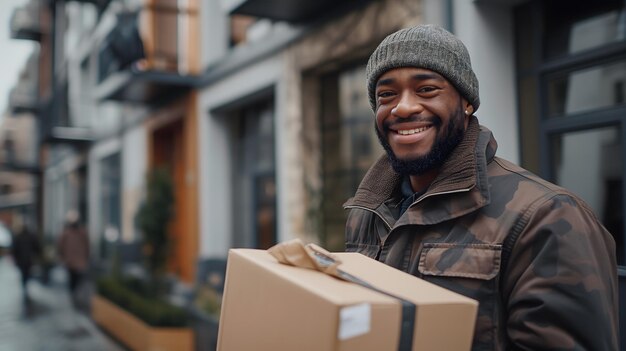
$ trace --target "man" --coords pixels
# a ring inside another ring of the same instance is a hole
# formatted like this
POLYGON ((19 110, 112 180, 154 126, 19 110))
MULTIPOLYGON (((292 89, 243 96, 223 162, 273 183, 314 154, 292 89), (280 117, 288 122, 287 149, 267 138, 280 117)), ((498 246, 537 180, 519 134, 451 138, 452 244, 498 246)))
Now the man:
POLYGON ((376 132, 387 154, 373 165, 364 178, 355 195, 343 206, 350 210, 346 230, 346 250, 362 253, 411 274, 480 301, 473 343, 473 350, 618 350, 617 278, 614 240, 583 201, 568 191, 550 183, 507 161, 495 156, 497 145, 490 131, 479 124, 474 114, 480 105, 478 83, 471 66, 469 54, 462 42, 448 32, 436 26, 423 25, 401 30, 388 36, 371 55, 366 69, 369 98, 374 111, 376 132))
POLYGON ((89 240, 84 227, 80 224, 78 212, 74 210, 70 210, 66 215, 66 222, 57 243, 59 256, 65 267, 68 274, 68 286, 72 302, 75 307, 81 307, 81 301, 78 295, 78 290, 84 278, 84 275, 87 270, 89 262, 89 240))
POLYGON ((20 216, 16 216, 13 225, 14 236, 12 241, 11 252, 14 262, 20 271, 22 290, 22 296, 24 304, 30 305, 31 299, 28 289, 28 282, 30 281, 32 268, 35 264, 41 253, 41 247, 39 241, 36 235, 28 229, 20 216))

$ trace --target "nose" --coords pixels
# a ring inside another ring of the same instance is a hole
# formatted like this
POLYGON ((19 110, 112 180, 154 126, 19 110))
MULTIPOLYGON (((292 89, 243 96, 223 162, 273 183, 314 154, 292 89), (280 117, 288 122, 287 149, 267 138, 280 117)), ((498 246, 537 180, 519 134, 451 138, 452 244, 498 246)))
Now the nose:
POLYGON ((424 108, 421 103, 419 97, 415 96, 414 92, 406 91, 401 94, 400 100, 399 98, 397 105, 391 110, 392 114, 397 117, 404 118, 410 117, 412 115, 418 114, 422 112, 424 108))

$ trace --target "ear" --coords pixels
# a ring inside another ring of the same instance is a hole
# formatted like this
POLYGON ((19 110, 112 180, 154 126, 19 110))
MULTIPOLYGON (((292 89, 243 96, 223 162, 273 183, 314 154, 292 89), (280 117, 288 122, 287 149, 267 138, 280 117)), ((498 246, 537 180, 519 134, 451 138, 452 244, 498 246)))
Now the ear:
POLYGON ((462 100, 462 105, 464 108, 464 116, 465 114, 464 124, 466 129, 469 124, 470 118, 472 115, 474 111, 474 109, 472 105, 467 100, 463 99, 462 100))
POLYGON ((474 110, 473 106, 469 102, 464 99, 463 100, 464 112, 466 116, 470 116, 473 114, 474 110))

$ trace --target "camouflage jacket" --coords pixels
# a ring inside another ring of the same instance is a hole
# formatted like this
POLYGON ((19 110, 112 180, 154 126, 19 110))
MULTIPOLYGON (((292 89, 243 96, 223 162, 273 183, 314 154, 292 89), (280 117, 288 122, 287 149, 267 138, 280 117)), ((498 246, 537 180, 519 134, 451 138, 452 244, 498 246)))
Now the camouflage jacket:
POLYGON ((386 156, 377 161, 366 174, 355 195, 344 206, 349 212, 346 230, 346 250, 361 253, 416 276, 479 301, 479 307, 472 350, 618 350, 618 305, 615 244, 611 235, 599 222, 588 205, 569 191, 550 183, 515 165, 495 156, 497 145, 490 131, 479 125, 475 117, 470 123, 466 136, 443 166, 439 175, 426 191, 400 217, 399 208, 402 198, 400 190, 401 177, 393 171, 386 156))

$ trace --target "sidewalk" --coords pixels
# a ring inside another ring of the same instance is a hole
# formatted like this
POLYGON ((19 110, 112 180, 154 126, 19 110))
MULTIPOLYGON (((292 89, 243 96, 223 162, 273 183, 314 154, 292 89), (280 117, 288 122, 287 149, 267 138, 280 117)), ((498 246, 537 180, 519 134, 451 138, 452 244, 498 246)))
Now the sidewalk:
POLYGON ((84 350, 125 351, 122 347, 113 341, 97 327, 85 312, 79 312, 73 308, 67 293, 65 272, 60 268, 53 268, 49 285, 43 285, 36 281, 30 281, 29 290, 32 302, 29 308, 23 305, 18 272, 9 257, 0 257, 0 351, 80 351, 84 350))

